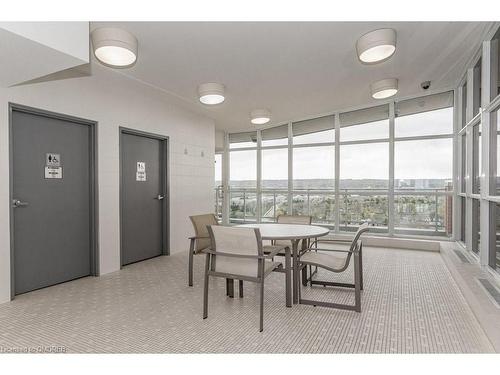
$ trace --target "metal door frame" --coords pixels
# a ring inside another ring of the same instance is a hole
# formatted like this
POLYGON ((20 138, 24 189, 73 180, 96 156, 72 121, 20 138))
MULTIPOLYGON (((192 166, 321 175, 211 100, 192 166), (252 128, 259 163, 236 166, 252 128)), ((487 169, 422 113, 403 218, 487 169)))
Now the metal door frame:
POLYGON ((14 258, 15 254, 14 239, 14 208, 11 203, 13 198, 14 190, 13 176, 14 172, 13 159, 14 152, 13 147, 13 111, 21 112, 33 115, 43 116, 49 118, 62 120, 89 127, 90 131, 89 147, 90 177, 89 181, 90 205, 89 209, 90 217, 90 276, 100 276, 98 232, 99 234, 98 209, 98 179, 97 146, 97 121, 90 120, 65 114, 59 113, 10 102, 8 103, 9 123, 9 210, 10 232, 10 261, 11 283, 11 300, 15 299, 15 271, 14 258))
POLYGON ((161 152, 162 156, 160 161, 161 167, 161 174, 160 179, 164 188, 165 197, 162 201, 162 250, 161 255, 170 255, 170 195, 169 172, 169 137, 140 130, 119 126, 119 154, 120 162, 119 171, 119 192, 120 196, 119 201, 120 229, 120 269, 124 268, 122 262, 123 256, 123 232, 122 228, 123 222, 123 181, 122 183, 123 159, 122 155, 123 149, 123 135, 133 135, 153 139, 160 141, 162 149, 161 152))

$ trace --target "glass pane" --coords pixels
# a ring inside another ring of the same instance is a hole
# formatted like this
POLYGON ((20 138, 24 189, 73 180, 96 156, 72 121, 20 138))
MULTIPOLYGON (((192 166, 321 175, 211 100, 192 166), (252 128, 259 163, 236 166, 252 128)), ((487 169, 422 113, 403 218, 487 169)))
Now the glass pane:
POLYGON ((334 146, 321 146, 319 147, 309 147, 293 148, 293 183, 294 189, 326 189, 330 190, 334 188, 335 165, 334 162, 334 146))
POLYGON ((262 222, 275 222, 277 215, 283 215, 288 213, 288 198, 287 192, 263 192, 261 200, 262 210, 262 222))
POLYGON ((261 143, 262 147, 271 146, 288 145, 288 125, 285 125, 276 127, 265 129, 261 131, 261 143))
POLYGON ((367 140, 381 139, 385 139, 389 138, 389 120, 382 120, 378 121, 340 128, 340 142, 348 141, 367 140))
POLYGON ((222 183, 222 154, 215 154, 215 176, 214 183, 215 187, 220 186, 222 183))
MULTIPOLYGON (((496 269, 500 269, 500 241, 496 240, 497 241, 492 241, 492 246, 490 251, 492 252, 490 256, 490 263, 489 261, 490 266, 496 269)), ((500 239, 500 202, 493 205, 494 208, 496 224, 496 232, 495 239, 500 239)))
POLYGON ((318 224, 325 224, 330 226, 334 226, 335 218, 335 196, 334 191, 327 194, 321 193, 321 194, 313 192, 294 193, 293 198, 293 215, 308 215, 312 216, 312 222, 318 224))
POLYGON ((479 112, 481 105, 481 58, 477 63, 474 68, 474 83, 473 88, 474 86, 473 101, 473 116, 477 115, 479 112))
POLYGON ((453 107, 447 108, 404 116, 396 117, 395 122, 395 138, 404 137, 408 137, 430 135, 449 134, 453 134, 453 107))
MULTIPOLYGON (((500 96, 500 48, 497 47, 497 59, 495 59, 497 62, 496 67, 495 64, 491 64, 491 70, 492 68, 491 77, 497 77, 497 82, 492 82, 493 87, 498 87, 497 92, 500 96), (497 72, 494 72, 493 69, 496 69, 497 72), (493 73, 497 73, 498 74, 493 74, 493 73)), ((497 46, 500 46, 500 28, 498 28, 494 36, 493 36, 492 40, 496 40, 497 44, 497 46)))
POLYGON ((465 242, 466 228, 466 198, 464 197, 460 197, 461 212, 460 219, 461 230, 460 239, 464 244, 465 242))
POLYGON ((453 107, 454 101, 454 95, 453 91, 449 91, 441 93, 428 95, 396 102, 395 107, 396 116, 401 116, 399 117, 410 115, 443 109, 453 107))
POLYGON ((389 167, 389 146, 387 141, 382 143, 375 143, 348 145, 340 145, 340 189, 388 189, 389 167))
POLYGON ((309 194, 309 215, 311 215, 313 224, 324 224, 328 225, 333 226, 335 222, 335 196, 333 191, 329 194, 309 194))
POLYGON ((347 127, 374 122, 385 120, 389 118, 389 105, 385 105, 377 106, 354 111, 341 113, 339 116, 340 120, 340 127, 347 127))
POLYGON ((253 150, 246 150, 244 151, 233 151, 229 153, 230 157, 230 186, 236 188, 256 188, 256 177, 257 173, 256 160, 257 151, 253 150))
POLYGON ((230 203, 229 218, 231 223, 256 222, 256 196, 255 192, 238 191, 230 193, 230 203))
POLYGON ((460 138, 461 142, 461 155, 462 153, 461 162, 461 177, 460 190, 462 193, 466 193, 466 184, 467 172, 466 168, 467 156, 467 147, 466 138, 466 134, 467 133, 463 132, 460 138))
POLYGON ((472 199, 472 211, 473 215, 472 220, 473 220, 472 227, 472 251, 479 254, 481 241, 480 224, 480 204, 478 199, 472 199))
POLYGON ((288 185, 288 149, 268 149, 266 150, 262 150, 262 187, 265 189, 287 189, 288 185))
POLYGON ((292 215, 308 215, 309 210, 308 209, 307 194, 305 193, 303 194, 294 194, 292 198, 292 215))
POLYGON ((403 141, 395 142, 395 189, 404 190, 433 189, 452 190, 452 164, 453 148, 452 139, 446 139, 403 141))
POLYGON ((479 124, 474 126, 473 131, 473 194, 480 194, 481 166, 481 124, 479 124))
POLYGON ((452 196, 422 195, 401 196, 395 195, 395 232, 400 234, 419 235, 425 235, 450 236, 452 229, 452 196))
POLYGON ((244 148, 253 147, 257 147, 257 132, 247 132, 245 133, 233 133, 229 134, 229 145, 230 149, 244 148))
POLYGON ((492 191, 494 191, 495 195, 500 195, 500 114, 498 110, 492 114, 492 120, 493 122, 491 126, 492 130, 496 128, 497 137, 496 135, 496 176, 492 191), (494 125, 496 120, 496 126, 494 125))
POLYGON ((468 107, 467 98, 467 83, 466 81, 462 87, 462 107, 461 105, 462 128, 466 125, 468 121, 467 116, 467 105, 468 107))
POLYGON ((368 196, 340 191, 340 198, 339 206, 340 212, 340 230, 352 232, 357 230, 360 225, 366 222, 370 224, 370 231, 375 232, 387 232, 388 218, 388 201, 386 195, 380 195, 368 196))
POLYGON ((297 122, 292 124, 293 144, 329 143, 335 141, 334 121, 334 116, 327 116, 319 118, 297 122))
POLYGON ((244 192, 230 192, 230 201, 229 218, 230 222, 235 222, 239 223, 244 221, 244 192))

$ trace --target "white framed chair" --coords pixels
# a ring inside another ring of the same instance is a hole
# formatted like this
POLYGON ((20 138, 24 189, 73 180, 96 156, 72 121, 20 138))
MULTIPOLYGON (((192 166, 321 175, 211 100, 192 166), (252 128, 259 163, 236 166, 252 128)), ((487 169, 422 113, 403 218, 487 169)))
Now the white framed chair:
POLYGON ((284 246, 265 246, 269 254, 264 254, 261 235, 259 229, 253 228, 227 227, 213 225, 208 227, 208 231, 211 239, 211 247, 205 250, 206 256, 204 283, 203 310, 203 319, 206 319, 208 315, 208 300, 209 278, 214 277, 243 280, 257 283, 260 287, 260 332, 263 332, 264 292, 264 282, 266 277, 274 271, 284 272, 288 274, 285 280, 289 280, 288 273, 290 269, 284 269, 282 263, 272 261, 273 258, 278 252, 286 250, 284 246))
MULTIPOLYGON (((284 215, 277 215, 276 222, 280 224, 289 224, 312 225, 312 216, 306 215, 288 215, 282 214, 284 215)), ((299 253, 303 253, 308 249, 310 244, 310 239, 300 241, 299 248, 299 253)), ((277 240, 272 243, 275 245, 290 246, 290 241, 277 240)), ((302 269, 303 276, 303 280, 307 279, 307 268, 302 269)), ((309 266, 310 274, 312 274, 312 267, 309 266)), ((281 252, 278 256, 285 256, 281 252)))
MULTIPOLYGON (((189 237, 190 242, 188 264, 188 285, 193 287, 193 270, 194 256, 203 253, 205 250, 210 248, 211 243, 209 234, 206 226, 218 225, 217 215, 209 213, 211 214, 204 214, 189 216, 195 232, 195 236, 189 237)), ((234 296, 234 280, 230 279, 226 279, 226 294, 233 299, 234 296)), ((239 279, 239 293, 240 297, 243 297, 243 281, 239 279)))
MULTIPOLYGON (((307 215, 278 215, 275 221, 279 224, 292 224, 311 225, 312 221, 312 217, 307 215)), ((283 240, 275 240, 272 245, 285 246, 291 246, 291 242, 283 240)), ((305 251, 308 247, 308 240, 304 241, 305 240, 301 241, 301 246, 298 247, 302 249, 301 251, 305 251)), ((284 254, 277 254, 280 256, 284 256, 284 254)))
MULTIPOLYGON (((369 226, 366 222, 359 227, 347 250, 344 246, 328 248, 317 247, 316 245, 323 243, 338 243, 337 240, 320 239, 314 241, 308 251, 301 255, 299 262, 299 268, 303 270, 308 266, 315 266, 336 273, 344 272, 348 267, 352 258, 354 265, 354 284, 317 280, 313 279, 313 273, 306 281, 303 285, 309 282, 311 286, 316 285, 354 288, 355 292, 355 301, 354 305, 350 305, 328 302, 303 299, 301 296, 301 285, 299 285, 299 303, 304 304, 336 308, 356 311, 361 313, 361 290, 363 290, 362 247, 361 235, 369 230, 369 226)), ((304 277, 304 272, 301 276, 304 277)))

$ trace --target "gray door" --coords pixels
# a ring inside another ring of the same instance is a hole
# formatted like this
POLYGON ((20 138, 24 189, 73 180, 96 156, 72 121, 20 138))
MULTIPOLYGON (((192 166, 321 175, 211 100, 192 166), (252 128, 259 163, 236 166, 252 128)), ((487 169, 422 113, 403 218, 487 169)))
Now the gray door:
POLYGON ((134 134, 122 131, 121 140, 121 264, 125 265, 164 254, 166 226, 165 219, 165 185, 166 167, 164 159, 166 145, 164 140, 138 134, 134 134))
POLYGON ((14 293, 18 294, 52 285, 91 274, 91 212, 91 145, 92 139, 91 126, 62 119, 13 109, 11 119, 12 159, 11 172, 12 178, 13 252, 14 293))

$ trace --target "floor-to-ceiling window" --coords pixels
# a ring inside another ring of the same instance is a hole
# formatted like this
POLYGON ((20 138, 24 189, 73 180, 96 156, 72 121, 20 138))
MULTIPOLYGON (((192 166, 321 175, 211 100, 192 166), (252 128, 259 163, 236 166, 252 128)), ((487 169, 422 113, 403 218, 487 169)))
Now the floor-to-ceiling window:
POLYGON ((500 164, 500 127, 498 121, 498 112, 500 108, 500 66, 499 62, 500 52, 499 44, 500 34, 499 28, 491 39, 483 42, 473 62, 467 69, 462 85, 458 88, 458 94, 460 98, 458 112, 461 118, 459 136, 460 149, 458 162, 459 182, 458 202, 461 209, 460 235, 458 238, 471 254, 477 255, 476 260, 482 265, 488 265, 493 269, 498 270, 500 265, 500 164))
POLYGON ((334 116, 326 116, 310 120, 295 122, 291 125, 292 145, 292 173, 291 212, 295 215, 308 215, 312 216, 313 223, 319 223, 333 227, 335 223, 335 129, 334 116))
POLYGON ((235 133, 229 135, 229 216, 230 222, 240 223, 250 221, 256 221, 257 205, 257 132, 247 132, 245 133, 235 133))
POLYGON ((288 161, 289 157, 288 144, 288 124, 276 127, 267 129, 261 131, 261 146, 262 144, 261 157, 262 188, 261 197, 261 221, 266 222, 275 221, 276 217, 289 212, 288 197, 288 161))
POLYGON ((359 225, 366 222, 372 227, 372 231, 388 233, 388 200, 389 178, 389 105, 384 105, 371 108, 343 113, 340 114, 339 128, 340 166, 339 176, 340 180, 339 189, 339 195, 340 231, 355 231, 359 225))
POLYGON ((351 232, 363 223, 369 223, 373 233, 450 237, 452 230, 453 184, 453 92, 445 92, 407 100, 290 123, 255 131, 229 134, 228 150, 229 160, 228 176, 229 196, 227 207, 229 222, 236 223, 256 221, 273 222, 279 214, 311 215, 314 223, 328 226, 337 232, 351 232))
POLYGON ((453 168, 453 93, 447 92, 396 103, 394 164, 395 218, 395 233, 450 236, 452 232, 453 168))
POLYGON ((214 163, 215 161, 214 180, 214 191, 215 213, 219 221, 222 219, 223 199, 222 174, 222 153, 216 153, 214 163))

